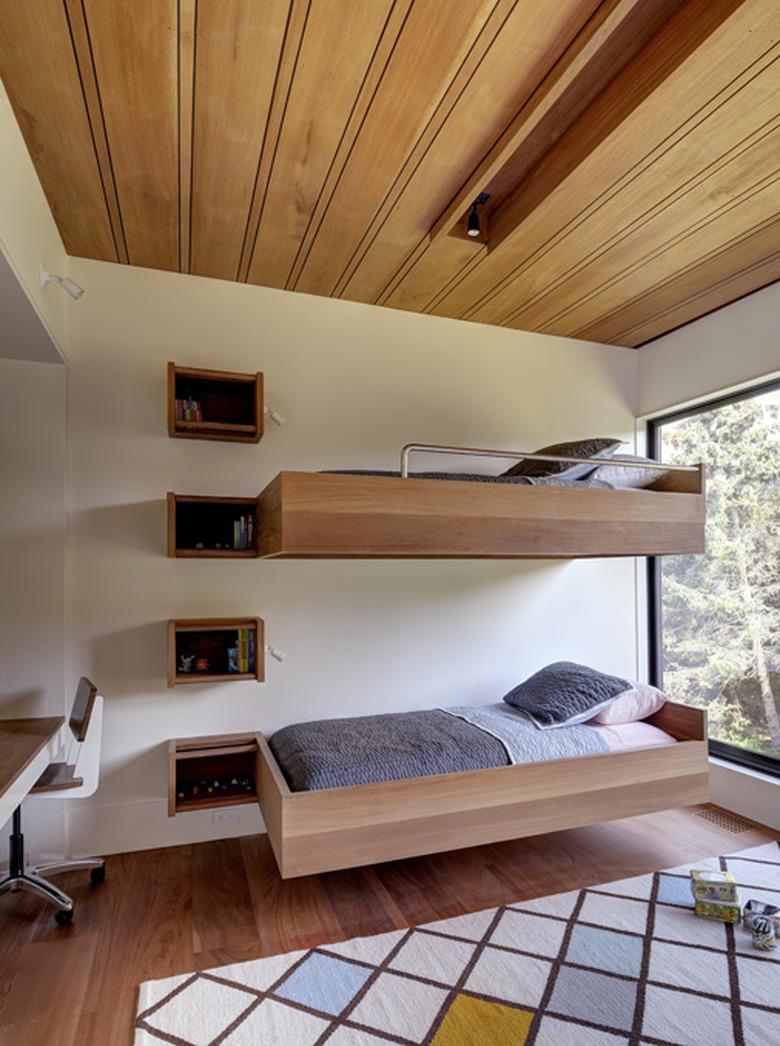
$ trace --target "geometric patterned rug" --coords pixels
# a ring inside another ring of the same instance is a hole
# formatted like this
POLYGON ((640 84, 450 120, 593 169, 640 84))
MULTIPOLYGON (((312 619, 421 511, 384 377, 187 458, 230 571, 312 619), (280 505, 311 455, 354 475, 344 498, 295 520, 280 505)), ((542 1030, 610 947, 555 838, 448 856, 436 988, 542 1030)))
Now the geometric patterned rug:
POLYGON ((190 1046, 379 1046, 384 1043, 444 1046, 774 1046, 780 1045, 780 949, 763 953, 753 949, 750 934, 742 928, 694 917, 688 877, 689 867, 731 869, 742 887, 742 903, 751 897, 777 903, 780 892, 780 846, 774 842, 722 858, 707 859, 682 867, 382 934, 141 984, 135 1046, 169 1043, 190 1046))

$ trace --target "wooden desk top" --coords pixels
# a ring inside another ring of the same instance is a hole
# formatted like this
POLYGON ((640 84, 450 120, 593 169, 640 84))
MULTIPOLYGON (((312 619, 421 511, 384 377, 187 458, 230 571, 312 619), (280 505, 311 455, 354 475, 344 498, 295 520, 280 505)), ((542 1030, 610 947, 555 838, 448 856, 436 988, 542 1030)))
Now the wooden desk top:
POLYGON ((4 795, 37 755, 56 734, 64 724, 64 717, 59 716, 0 720, 0 796, 4 795))

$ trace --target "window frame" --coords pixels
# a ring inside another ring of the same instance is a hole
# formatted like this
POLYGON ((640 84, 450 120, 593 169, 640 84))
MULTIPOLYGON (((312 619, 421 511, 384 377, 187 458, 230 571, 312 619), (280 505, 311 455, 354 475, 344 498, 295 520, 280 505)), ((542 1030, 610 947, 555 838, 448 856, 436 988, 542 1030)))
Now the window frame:
MULTIPOLYGON (((666 423, 678 421, 727 405, 753 398, 764 393, 780 390, 780 379, 774 379, 728 394, 715 396, 692 406, 665 412, 648 419, 646 423, 647 452, 649 457, 657 458, 659 443, 659 429, 666 423)), ((661 572, 659 568, 659 557, 647 557, 647 627, 648 677, 652 685, 660 686, 662 658, 661 588, 661 572)), ((780 780, 780 760, 715 739, 709 739, 709 752, 711 756, 745 768, 763 773, 780 780)))

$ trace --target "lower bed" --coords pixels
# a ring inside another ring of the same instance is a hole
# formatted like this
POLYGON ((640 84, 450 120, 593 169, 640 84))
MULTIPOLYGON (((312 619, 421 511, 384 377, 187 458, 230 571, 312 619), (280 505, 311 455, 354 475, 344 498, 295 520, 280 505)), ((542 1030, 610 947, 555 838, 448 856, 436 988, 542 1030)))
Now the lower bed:
POLYGON ((298 791, 292 790, 265 736, 257 735, 257 776, 259 801, 273 851, 283 879, 541 834, 703 802, 708 800, 708 764, 706 711, 669 702, 646 721, 675 742, 529 763, 507 764, 298 791))
POLYGON ((545 762, 618 751, 627 751, 677 743, 674 737, 648 721, 611 726, 581 725, 542 732, 504 703, 494 705, 411 712, 325 720, 291 725, 276 732, 268 743, 291 791, 300 792, 487 769, 504 766, 545 762))

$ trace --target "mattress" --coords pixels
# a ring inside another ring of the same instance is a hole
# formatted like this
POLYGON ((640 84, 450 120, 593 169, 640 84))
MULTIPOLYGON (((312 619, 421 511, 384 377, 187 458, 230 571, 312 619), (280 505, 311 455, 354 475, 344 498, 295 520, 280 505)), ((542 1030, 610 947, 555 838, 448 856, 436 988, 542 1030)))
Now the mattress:
POLYGON ((519 739, 526 731, 533 744, 507 745, 507 733, 498 736, 459 717, 462 711, 431 710, 315 721, 284 727, 270 737, 269 746, 292 792, 347 786, 504 766, 520 762, 539 762, 581 755, 624 751, 677 743, 673 737, 651 724, 642 722, 608 726, 582 725, 541 732, 517 715, 519 739))
MULTIPOLYGON (((437 471, 408 472, 407 479, 440 480, 510 485, 515 486, 551 486, 575 489, 616 489, 613 484, 592 478, 570 479, 563 476, 537 477, 533 478, 521 476, 489 475, 490 474, 437 471)), ((356 469, 323 470, 325 474, 401 478, 401 471, 356 469)))

